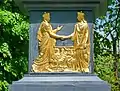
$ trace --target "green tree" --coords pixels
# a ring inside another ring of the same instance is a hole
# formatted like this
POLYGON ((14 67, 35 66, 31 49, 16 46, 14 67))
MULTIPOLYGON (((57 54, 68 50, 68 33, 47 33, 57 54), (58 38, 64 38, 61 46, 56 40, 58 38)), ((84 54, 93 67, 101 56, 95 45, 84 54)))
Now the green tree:
MULTIPOLYGON (((100 18, 96 19, 95 26, 95 35, 94 33, 95 39, 94 41, 95 45, 95 58, 97 61, 96 60, 95 64, 98 65, 99 61, 103 61, 102 57, 103 58, 105 58, 104 60, 106 59, 110 61, 110 62, 113 61, 112 65, 113 67, 114 68, 110 70, 111 72, 109 73, 113 74, 114 72, 114 78, 112 80, 114 79, 115 80, 112 84, 111 82, 113 89, 111 90, 115 91, 119 91, 120 89, 120 80, 119 75, 120 67, 119 63, 120 65, 120 41, 119 43, 120 39, 120 1, 118 0, 113 0, 111 5, 109 7, 108 5, 108 10, 106 14, 106 16, 101 16, 100 18), (112 55, 112 59, 111 61, 111 57, 112 55), (101 57, 101 58, 99 57, 100 55, 101 57), (116 86, 116 90, 115 88, 116 86)), ((104 67, 105 63, 109 62, 108 61, 104 61, 104 64, 100 63, 99 65, 104 67)), ((104 74, 103 76, 104 78, 107 74, 104 70, 104 74)), ((97 69, 97 65, 95 70, 96 71, 98 75, 99 74, 97 69)), ((102 78, 105 80, 109 81, 111 79, 102 78)), ((104 69, 105 69, 108 67, 106 66, 104 69)))
POLYGON ((15 5, 14 1, 12 0, 4 0, 0 7, 0 91, 6 91, 7 89, 7 85, 12 83, 12 81, 20 79, 27 71, 28 59, 28 32, 29 26, 28 17, 24 16, 15 5))

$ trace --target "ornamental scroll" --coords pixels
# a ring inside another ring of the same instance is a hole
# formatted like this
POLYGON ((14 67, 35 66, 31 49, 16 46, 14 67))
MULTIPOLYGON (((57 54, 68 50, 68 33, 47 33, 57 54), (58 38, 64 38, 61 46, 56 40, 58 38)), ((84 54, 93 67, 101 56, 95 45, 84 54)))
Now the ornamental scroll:
POLYGON ((84 13, 80 12, 77 12, 77 18, 78 22, 75 24, 73 33, 67 36, 61 35, 57 35, 56 33, 61 30, 63 26, 59 26, 55 29, 53 29, 52 25, 49 23, 50 19, 50 13, 46 13, 46 11, 43 15, 43 20, 40 25, 39 29, 37 33, 37 38, 39 42, 39 56, 35 59, 33 64, 32 65, 32 71, 35 72, 67 72, 65 71, 74 72, 89 72, 89 68, 90 50, 90 42, 89 29, 87 21, 84 18, 84 13), (73 46, 56 46, 56 40, 58 39, 63 40, 67 39, 71 39, 73 42, 73 46))

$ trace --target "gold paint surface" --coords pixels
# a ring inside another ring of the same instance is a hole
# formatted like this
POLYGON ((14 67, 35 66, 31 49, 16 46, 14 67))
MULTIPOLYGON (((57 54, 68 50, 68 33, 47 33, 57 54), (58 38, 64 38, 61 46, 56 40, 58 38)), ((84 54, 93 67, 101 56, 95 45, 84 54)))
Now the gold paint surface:
POLYGON ((74 28, 74 32, 68 36, 60 35, 55 34, 64 26, 59 26, 55 29, 53 29, 51 24, 49 23, 50 19, 50 13, 44 13, 43 16, 43 20, 40 25, 37 35, 37 38, 39 42, 39 56, 35 59, 33 64, 32 65, 32 71, 35 72, 63 72, 67 71, 72 72, 89 72, 89 68, 90 50, 90 43, 89 28, 87 22, 84 18, 84 13, 80 12, 77 12, 77 17, 78 21, 75 25, 74 28), (55 46, 56 42, 56 39, 61 39, 61 40, 65 39, 69 39, 70 38, 74 43, 74 45, 72 46, 55 46))

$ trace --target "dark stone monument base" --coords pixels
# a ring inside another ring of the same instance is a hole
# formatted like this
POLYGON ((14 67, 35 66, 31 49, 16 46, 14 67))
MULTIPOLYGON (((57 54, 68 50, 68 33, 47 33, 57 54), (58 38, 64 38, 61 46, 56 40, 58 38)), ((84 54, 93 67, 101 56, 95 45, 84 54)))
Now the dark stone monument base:
POLYGON ((13 91, 110 91, 110 86, 104 81, 100 79, 100 78, 93 74, 85 73, 31 73, 26 75, 21 79, 21 80, 13 82, 14 83, 10 86, 10 90, 13 91))

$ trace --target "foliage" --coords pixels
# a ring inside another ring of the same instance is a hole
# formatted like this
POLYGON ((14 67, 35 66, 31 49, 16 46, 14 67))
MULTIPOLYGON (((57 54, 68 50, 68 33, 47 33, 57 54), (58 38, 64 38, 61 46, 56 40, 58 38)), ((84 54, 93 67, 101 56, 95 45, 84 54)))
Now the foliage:
POLYGON ((17 11, 19 11, 17 7, 16 9, 14 2, 11 0, 4 0, 3 4, 0 7, 0 91, 5 91, 7 90, 7 86, 9 83, 10 85, 12 81, 20 79, 27 70, 28 60, 27 61, 28 51, 28 30, 29 26, 28 17, 25 16, 21 14, 22 13, 17 11))
MULTIPOLYGON (((105 16, 101 16, 101 17, 96 19, 95 24, 95 32, 94 30, 95 34, 94 33, 95 37, 95 41, 94 41, 96 48, 95 46, 95 50, 96 54, 101 54, 104 52, 113 53, 114 51, 118 51, 119 53, 119 50, 120 46, 119 48, 120 33, 119 28, 120 30, 120 11, 119 7, 120 7, 118 2, 114 0, 113 1, 112 3, 109 7, 108 5, 108 10, 105 16), (116 46, 116 47, 114 46, 115 44, 116 46), (118 48, 118 50, 115 49, 118 48), (116 41, 116 45, 115 43, 116 41)), ((98 55, 94 55, 96 56, 98 55)))
POLYGON ((100 18, 96 19, 95 24, 94 33, 95 41, 94 39, 95 53, 95 70, 98 75, 104 80, 108 81, 112 86, 112 91, 120 91, 120 76, 119 78, 120 70, 120 41, 119 43, 120 39, 120 0, 113 0, 111 5, 109 7, 108 5, 108 10, 105 16, 101 16, 100 18))
MULTIPOLYGON (((95 60, 94 64, 95 62, 95 73, 103 80, 108 82, 109 84, 110 86, 111 84, 112 91, 120 91, 120 82, 119 84, 120 81, 120 77, 116 82, 116 78, 114 74, 115 74, 114 69, 114 57, 111 55, 105 56, 101 56, 99 55, 95 60)), ((120 57, 119 59, 119 65, 120 63, 120 57)), ((120 72, 120 68, 119 66, 119 70, 120 72)))

